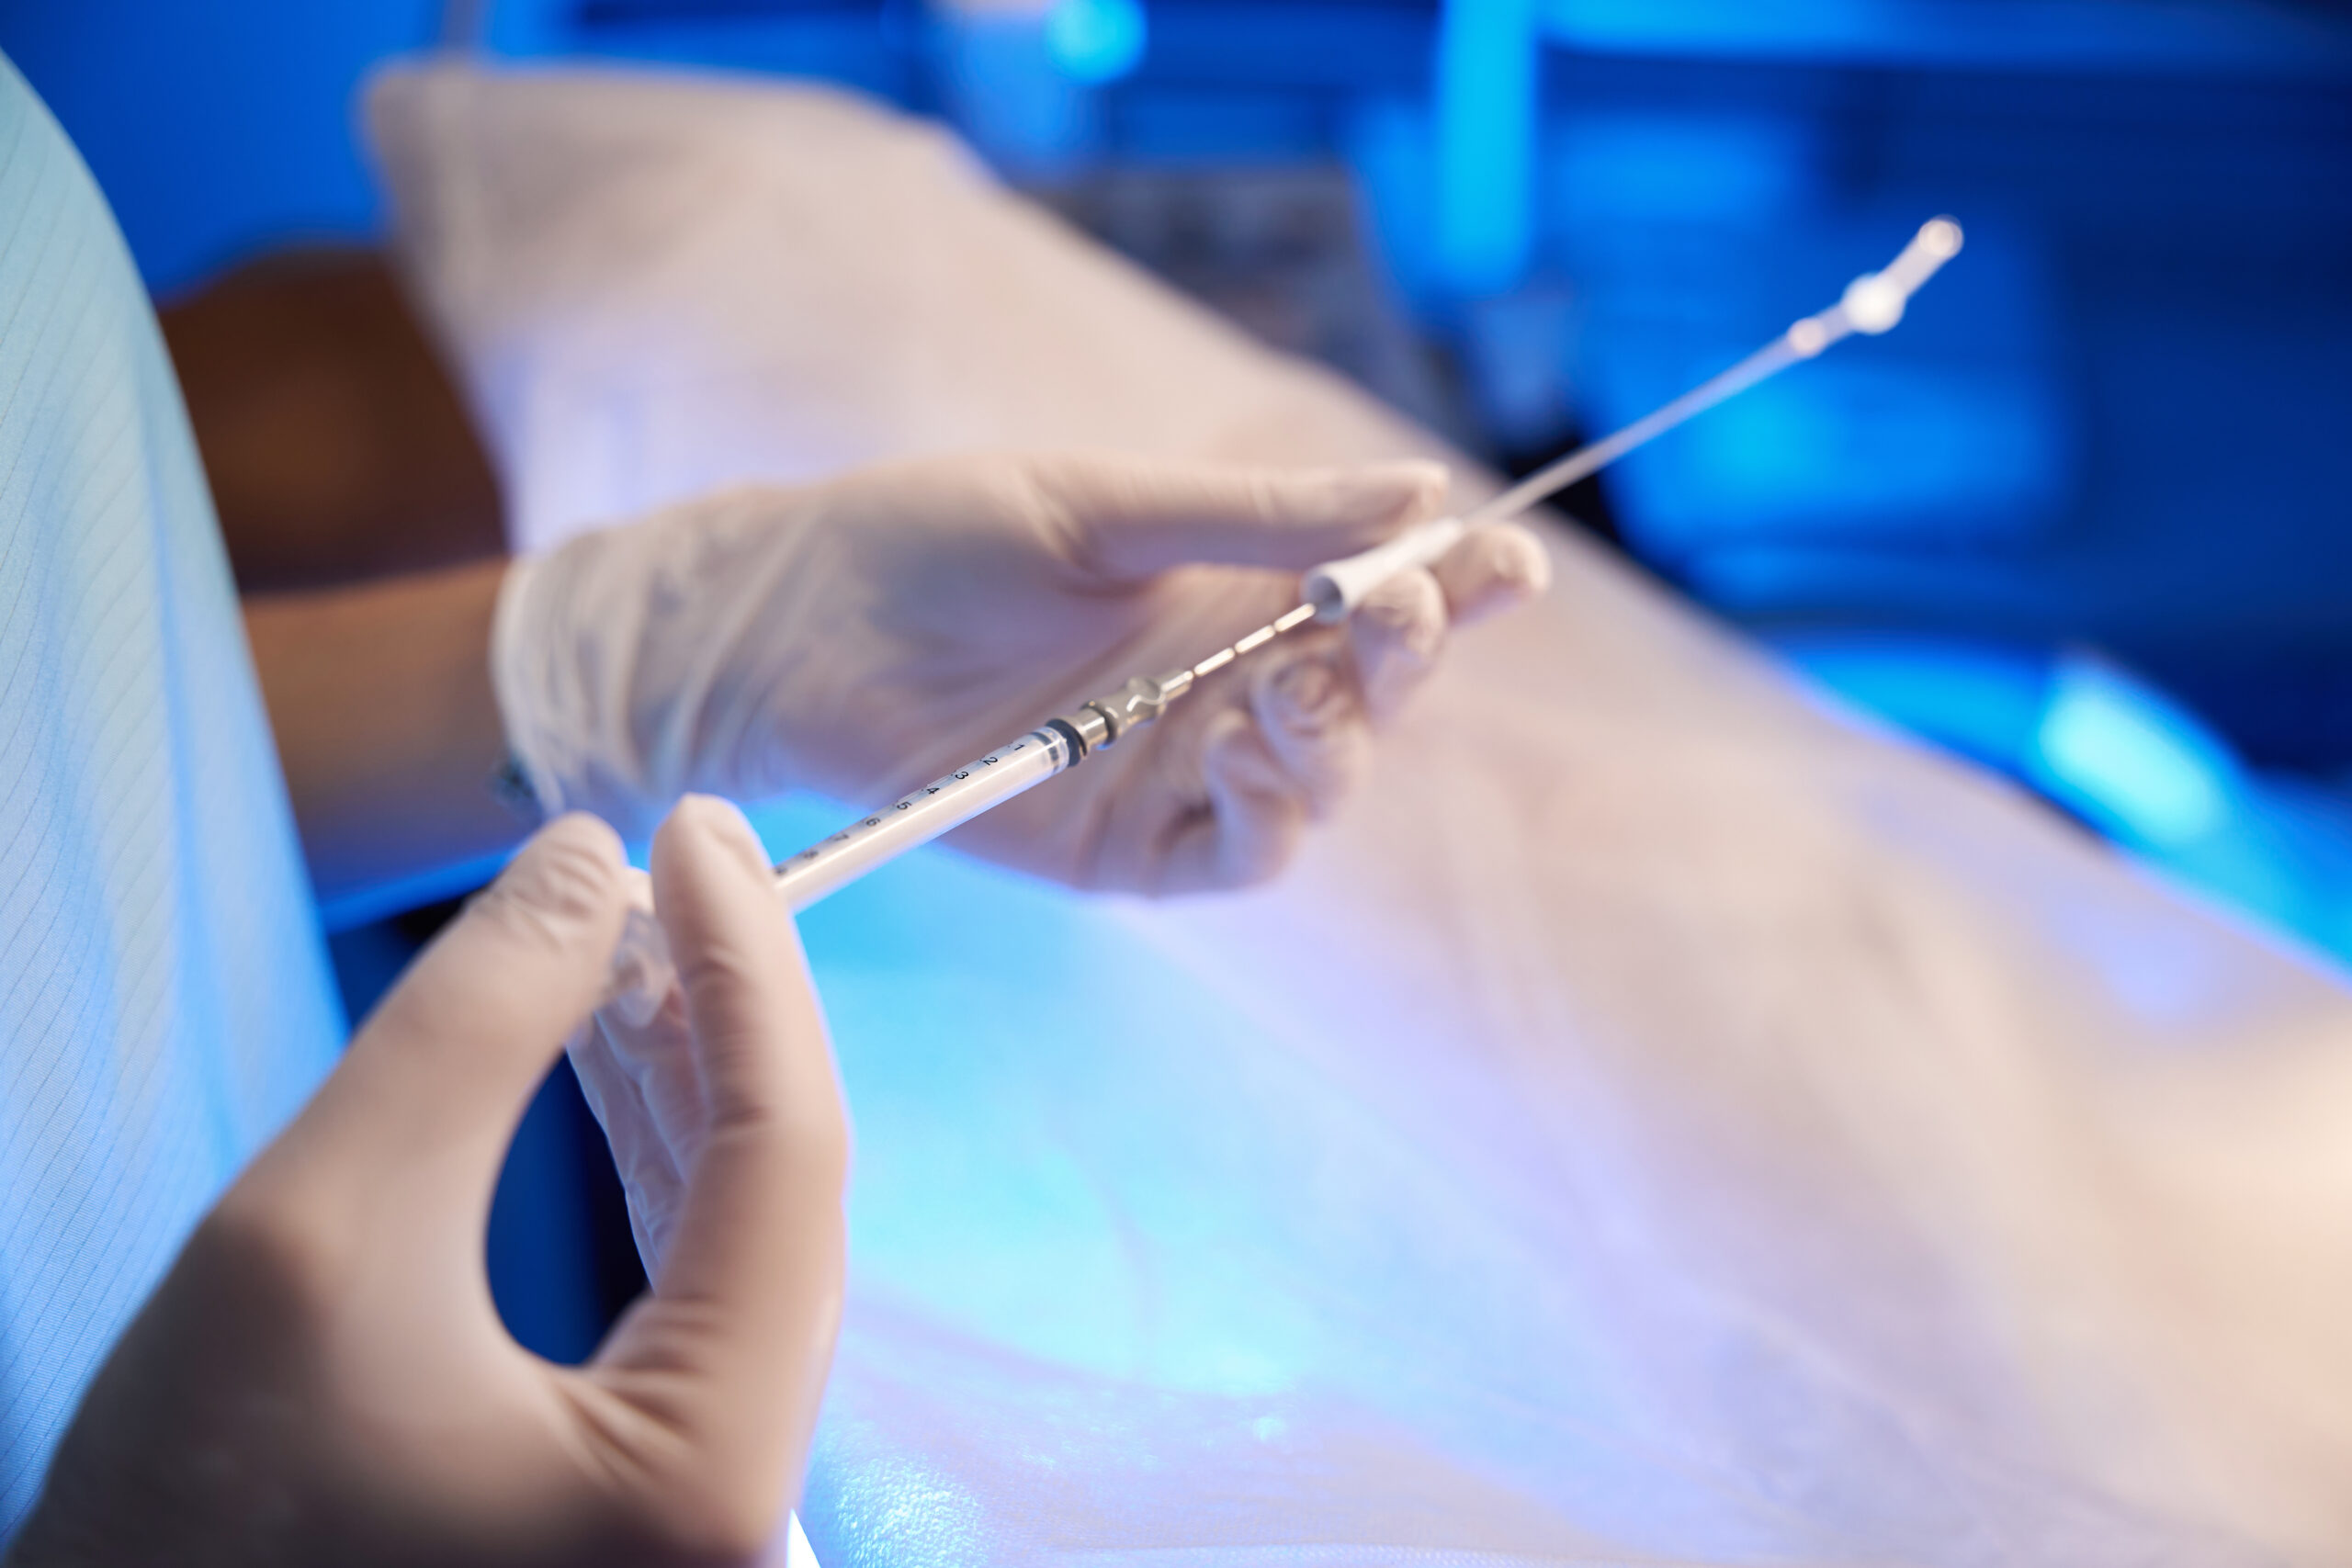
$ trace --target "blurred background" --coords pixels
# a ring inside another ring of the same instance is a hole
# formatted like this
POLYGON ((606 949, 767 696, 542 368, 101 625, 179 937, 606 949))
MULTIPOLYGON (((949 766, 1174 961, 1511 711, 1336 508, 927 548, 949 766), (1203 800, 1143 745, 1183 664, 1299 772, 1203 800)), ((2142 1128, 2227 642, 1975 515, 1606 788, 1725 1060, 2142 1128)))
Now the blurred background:
MULTIPOLYGON (((1578 524, 1885 720, 2005 773, 2147 866, 2319 953, 2352 957, 2352 2, 2335 0, 0 0, 0 45, 49 102, 104 186, 164 316, 242 583, 286 589, 457 560, 500 548, 498 489, 447 378, 378 252, 380 209, 354 132, 353 90, 378 59, 442 46, 517 59, 592 57, 831 79, 954 123, 1007 180, 1263 338, 1325 361, 1498 467, 1520 473, 1720 369, 1888 258, 1925 217, 1959 217, 1969 245, 1895 333, 1800 368, 1642 453, 1569 498, 1578 524)), ((492 1224, 493 1277, 517 1333, 549 1355, 578 1355, 639 1281, 616 1195, 575 1091, 559 1074, 524 1128, 492 1224)), ((357 1016, 446 910, 329 909, 347 1002, 357 1016)))

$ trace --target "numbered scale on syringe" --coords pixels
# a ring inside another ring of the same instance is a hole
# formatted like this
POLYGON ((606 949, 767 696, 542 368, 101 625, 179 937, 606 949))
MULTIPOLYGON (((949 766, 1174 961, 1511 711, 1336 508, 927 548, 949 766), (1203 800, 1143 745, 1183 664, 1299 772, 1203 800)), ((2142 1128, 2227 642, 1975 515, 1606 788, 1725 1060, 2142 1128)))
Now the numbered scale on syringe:
POLYGON ((1056 729, 1041 728, 921 788, 787 859, 776 866, 778 890, 797 911, 913 845, 924 842, 1061 771, 1074 760, 1069 740, 1056 729))

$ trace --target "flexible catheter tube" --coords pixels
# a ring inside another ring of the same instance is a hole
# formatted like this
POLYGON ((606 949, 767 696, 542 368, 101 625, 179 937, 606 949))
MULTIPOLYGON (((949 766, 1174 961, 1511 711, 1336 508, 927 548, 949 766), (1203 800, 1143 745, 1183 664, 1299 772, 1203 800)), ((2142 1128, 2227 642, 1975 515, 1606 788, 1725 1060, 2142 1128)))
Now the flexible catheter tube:
POLYGON ((1369 550, 1315 567, 1303 578, 1302 595, 1320 622, 1338 622, 1351 613, 1368 593, 1399 571, 1434 563, 1473 525, 1512 518, 1682 423, 1797 362, 1813 357, 1852 333, 1883 333, 1900 321, 1910 297, 1961 249, 1964 236, 1957 221, 1940 216, 1923 225, 1887 268, 1856 278, 1835 306, 1794 323, 1779 337, 1736 364, 1613 434, 1571 453, 1470 512, 1465 518, 1441 518, 1418 525, 1369 550))

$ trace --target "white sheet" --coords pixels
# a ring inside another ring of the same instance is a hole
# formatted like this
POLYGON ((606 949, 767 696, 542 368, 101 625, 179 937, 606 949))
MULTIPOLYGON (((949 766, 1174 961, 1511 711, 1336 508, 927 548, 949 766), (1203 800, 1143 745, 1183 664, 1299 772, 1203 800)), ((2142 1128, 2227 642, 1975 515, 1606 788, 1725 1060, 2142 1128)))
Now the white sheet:
MULTIPOLYGON (((853 1213, 855 1290, 804 1515, 827 1568, 864 1563, 1688 1562, 2193 1563, 2352 1562, 2352 995, 2338 976, 2148 881, 2006 787, 1878 734, 1564 536, 1555 593, 1535 612, 1475 634, 1385 750, 1377 779, 1278 886, 1242 898, 1150 907, 1084 902, 941 855, 906 863, 807 918, 862 1136, 853 1213)), ((946 446, 1079 444, 1312 461, 1435 446, 1326 377, 1264 354, 986 184, 938 137, 827 91, 576 72, 499 79, 448 67, 388 77, 370 106, 417 277, 470 377, 530 543, 731 477, 795 477, 946 446)))

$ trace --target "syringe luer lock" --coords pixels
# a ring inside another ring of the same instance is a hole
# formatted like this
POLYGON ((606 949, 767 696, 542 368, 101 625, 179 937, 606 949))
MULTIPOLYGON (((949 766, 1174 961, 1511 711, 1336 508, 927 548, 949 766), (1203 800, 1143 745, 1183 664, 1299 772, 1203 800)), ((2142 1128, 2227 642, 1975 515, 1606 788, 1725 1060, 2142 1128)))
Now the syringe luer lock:
MULTIPOLYGON (((1900 321, 1910 296, 1961 248, 1962 233, 1954 220, 1939 217, 1924 225, 1888 268, 1858 277, 1829 309, 1798 321, 1757 353, 1611 435, 1570 454, 1463 515, 1427 521, 1365 552, 1315 568, 1303 578, 1301 604, 1194 664, 1157 676, 1136 676, 1111 694, 1087 701, 792 855, 775 867, 776 891, 796 913, 864 874, 1042 783, 1153 722, 1203 680, 1303 624, 1341 621, 1374 590, 1401 571, 1432 564, 1477 525, 1512 518, 1713 405, 1858 332, 1874 336, 1900 321)), ((657 1007, 673 974, 664 939, 649 908, 633 909, 616 958, 607 1004, 641 1025, 657 1007)))

